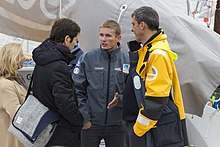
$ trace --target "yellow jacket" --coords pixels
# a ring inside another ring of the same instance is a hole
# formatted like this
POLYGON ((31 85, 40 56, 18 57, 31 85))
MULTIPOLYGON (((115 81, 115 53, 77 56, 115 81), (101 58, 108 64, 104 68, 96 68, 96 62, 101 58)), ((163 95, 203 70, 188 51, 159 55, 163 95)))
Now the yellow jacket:
POLYGON ((172 88, 172 95, 174 102, 178 108, 181 120, 185 119, 185 115, 183 101, 177 73, 174 62, 178 57, 176 53, 172 52, 167 41, 166 35, 164 35, 161 31, 156 37, 142 47, 138 51, 139 58, 137 66, 136 71, 145 83, 146 90, 145 91, 145 96, 143 106, 140 110, 136 122, 134 126, 134 131, 136 135, 140 137, 150 130, 152 128, 154 128, 161 115, 163 109, 167 103, 172 88), (149 56, 147 60, 145 59, 147 52, 149 52, 149 56))

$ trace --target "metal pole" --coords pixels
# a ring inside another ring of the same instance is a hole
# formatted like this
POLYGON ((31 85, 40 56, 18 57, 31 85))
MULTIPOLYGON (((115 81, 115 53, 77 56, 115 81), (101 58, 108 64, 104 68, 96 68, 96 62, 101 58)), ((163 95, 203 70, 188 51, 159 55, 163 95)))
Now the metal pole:
POLYGON ((187 2, 187 14, 189 17, 190 13, 190 8, 191 10, 190 5, 190 4, 189 0, 185 1, 187 2))
POLYGON ((62 0, 60 0, 59 3, 59 18, 62 18, 62 0))

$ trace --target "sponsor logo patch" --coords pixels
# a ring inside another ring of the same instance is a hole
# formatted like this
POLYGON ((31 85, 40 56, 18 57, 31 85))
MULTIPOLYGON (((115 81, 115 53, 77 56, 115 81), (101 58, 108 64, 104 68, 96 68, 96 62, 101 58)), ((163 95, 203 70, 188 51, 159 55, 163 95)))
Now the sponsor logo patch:
POLYGON ((152 66, 152 70, 151 71, 147 73, 146 81, 152 81, 156 79, 158 75, 158 71, 157 71, 156 67, 152 66))
POLYGON ((129 72, 130 65, 128 64, 123 64, 123 73, 124 73, 128 74, 129 72))

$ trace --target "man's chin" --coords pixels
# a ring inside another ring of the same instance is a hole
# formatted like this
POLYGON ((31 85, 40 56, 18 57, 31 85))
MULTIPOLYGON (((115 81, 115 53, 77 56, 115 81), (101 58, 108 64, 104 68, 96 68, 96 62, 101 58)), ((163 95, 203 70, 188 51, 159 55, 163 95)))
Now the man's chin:
POLYGON ((140 39, 136 37, 136 39, 135 40, 139 43, 141 43, 141 39, 140 39))
POLYGON ((104 50, 109 50, 109 48, 105 47, 100 47, 104 50))

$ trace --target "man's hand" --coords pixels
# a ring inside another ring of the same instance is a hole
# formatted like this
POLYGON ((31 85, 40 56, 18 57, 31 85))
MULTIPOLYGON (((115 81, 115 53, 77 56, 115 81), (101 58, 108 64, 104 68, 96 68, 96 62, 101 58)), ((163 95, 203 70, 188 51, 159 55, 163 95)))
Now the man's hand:
POLYGON ((88 129, 92 127, 92 125, 90 121, 87 121, 89 122, 86 122, 83 124, 83 128, 81 129, 88 129))
POLYGON ((108 104, 107 109, 110 109, 114 107, 119 103, 120 99, 120 94, 119 96, 118 92, 116 92, 113 100, 108 104))

